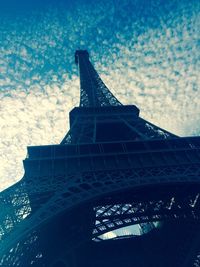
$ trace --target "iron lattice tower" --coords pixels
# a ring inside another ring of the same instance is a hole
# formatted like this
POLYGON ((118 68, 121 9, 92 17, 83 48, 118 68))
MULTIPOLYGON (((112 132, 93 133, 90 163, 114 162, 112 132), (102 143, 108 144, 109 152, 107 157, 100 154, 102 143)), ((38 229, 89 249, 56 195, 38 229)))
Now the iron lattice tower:
POLYGON ((199 198, 200 188, 200 137, 188 137, 180 138, 152 124, 139 117, 139 109, 133 105, 124 106, 115 98, 102 81, 92 65, 87 51, 80 50, 75 52, 75 62, 79 65, 81 91, 80 98, 80 106, 73 109, 70 113, 70 129, 60 145, 28 147, 28 154, 24 162, 25 174, 21 181, 12 186, 0 194, 0 234, 1 238, 0 249, 0 266, 26 266, 109 267, 113 266, 118 267, 195 267, 200 266, 200 202, 199 198))

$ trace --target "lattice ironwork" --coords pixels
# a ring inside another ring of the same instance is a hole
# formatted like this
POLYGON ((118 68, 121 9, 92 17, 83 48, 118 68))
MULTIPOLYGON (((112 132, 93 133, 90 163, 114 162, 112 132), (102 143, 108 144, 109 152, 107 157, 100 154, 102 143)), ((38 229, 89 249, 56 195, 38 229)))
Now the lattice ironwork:
MULTIPOLYGON (((49 220, 62 211, 69 209, 73 206, 100 196, 107 194, 111 194, 117 191, 124 190, 133 187, 152 185, 156 184, 183 183, 187 182, 194 183, 198 183, 200 175, 200 166, 195 161, 195 153, 193 157, 194 164, 184 164, 180 157, 176 164, 172 158, 171 164, 163 161, 151 163, 155 166, 148 167, 141 163, 131 169, 129 165, 122 167, 125 159, 118 157, 118 163, 119 169, 115 171, 116 165, 109 170, 109 160, 104 159, 108 166, 104 165, 105 171, 97 170, 95 165, 93 171, 85 172, 76 168, 76 172, 70 170, 68 174, 60 173, 60 175, 46 176, 42 177, 43 164, 41 160, 37 161, 34 168, 40 167, 40 174, 36 172, 32 179, 28 174, 27 179, 12 189, 10 189, 14 196, 19 192, 16 199, 20 202, 21 192, 18 186, 24 190, 29 197, 28 206, 28 212, 23 209, 27 218, 16 227, 11 238, 12 242, 20 242, 16 237, 29 236, 33 230, 38 228, 45 220, 49 220), (27 216, 30 212, 32 216, 27 216), (37 176, 40 180, 40 184, 37 178, 37 176)), ((144 219, 133 217, 133 219, 127 218, 124 224, 128 225, 133 224, 140 223, 145 221, 158 219, 159 217, 153 217, 154 213, 151 217, 144 219)), ((12 194, 8 194, 5 190, 5 195, 1 195, 6 207, 5 197, 9 195, 9 199, 8 203, 13 203, 12 194)), ((95 236, 112 229, 108 226, 102 232, 98 232, 95 236)), ((1 252, 7 247, 5 242, 2 241, 1 252)), ((187 150, 197 152, 197 148, 191 148, 187 150)), ((193 208, 191 205, 190 214, 190 218, 193 214, 193 208)), ((195 202, 195 198, 190 198, 191 204, 195 202)), ((142 157, 137 152, 137 158, 140 158, 142 163, 142 157)), ((27 160, 31 161, 31 152, 27 160)), ((183 216, 185 216, 185 210, 181 210, 183 216)), ((103 164, 99 166, 103 169, 103 164)), ((160 216, 160 220, 165 218, 160 216)), ((78 158, 74 158, 78 162, 78 158)), ((53 159, 51 160, 54 166, 53 159)), ((5 225, 5 220, 2 224, 5 225)), ((190 144, 192 140, 190 137, 190 144)), ((33 156, 34 165, 35 160, 33 156)), ((46 165, 44 160, 44 166, 46 165)), ((171 157, 169 153, 169 158, 171 157)))
POLYGON ((148 122, 143 119, 139 117, 134 117, 134 114, 127 116, 127 114, 121 115, 117 114, 107 115, 104 114, 100 115, 95 114, 91 115, 81 116, 77 116, 70 130, 65 137, 61 143, 62 144, 73 144, 88 143, 107 142, 116 141, 114 140, 127 141, 125 140, 134 141, 152 139, 167 139, 176 138, 177 136, 148 122), (112 132, 112 136, 110 135, 111 129, 115 129, 117 132, 112 132), (119 133, 120 128, 121 129, 120 136, 119 133))
MULTIPOLYGON (((163 221, 171 219, 184 219, 188 218, 195 219, 200 219, 200 196, 199 192, 193 192, 191 193, 178 195, 177 192, 173 194, 167 191, 168 195, 164 197, 161 193, 162 197, 163 198, 157 199, 150 197, 147 199, 138 200, 132 203, 127 203, 113 204, 94 207, 96 214, 96 220, 95 227, 93 231, 93 236, 97 237, 103 234, 126 226, 148 222, 159 221, 163 221)), ((158 198, 158 194, 155 196, 158 198)))
MULTIPOLYGON (((151 259, 144 260, 144 265, 140 265, 139 251, 133 257, 137 266, 154 267, 154 257, 160 256, 161 260, 172 253, 172 258, 165 262, 156 261, 155 267, 195 267, 199 266, 200 237, 195 234, 200 230, 199 224, 200 216, 200 137, 180 138, 150 123, 139 117, 139 109, 135 106, 123 106, 112 94, 101 80, 91 63, 87 51, 78 50, 75 55, 75 60, 79 67, 81 88, 80 101, 80 106, 70 111, 70 129, 60 145, 29 147, 27 157, 24 162, 25 174, 22 180, 0 194, 0 266, 53 266, 61 262, 69 267, 102 266, 98 260, 94 263, 83 257, 92 249, 96 254, 95 239, 101 240, 100 236, 111 231, 132 225, 140 225, 147 234, 145 227, 152 227, 152 231, 139 239, 133 240, 133 245, 137 248, 137 242, 152 252, 151 259), (153 251, 153 242, 157 242, 157 237, 169 251, 165 252, 157 243, 157 252, 153 251), (182 228, 168 239, 169 232, 180 223, 182 228), (161 221, 163 225, 161 230, 155 230, 153 222, 161 221), (172 242, 177 245, 170 250, 172 242), (173 256, 177 262, 173 263, 173 256), (155 232, 155 241, 152 232, 155 232)), ((125 259, 115 260, 113 266, 109 257, 107 266, 121 267, 120 262, 126 263, 125 259)))
POLYGON ((75 61, 78 65, 79 67, 80 81, 80 106, 83 107, 88 107, 109 106, 111 105, 116 106, 121 105, 121 104, 116 98, 109 90, 103 82, 94 68, 89 59, 89 55, 87 51, 83 50, 78 50, 75 54, 75 61))

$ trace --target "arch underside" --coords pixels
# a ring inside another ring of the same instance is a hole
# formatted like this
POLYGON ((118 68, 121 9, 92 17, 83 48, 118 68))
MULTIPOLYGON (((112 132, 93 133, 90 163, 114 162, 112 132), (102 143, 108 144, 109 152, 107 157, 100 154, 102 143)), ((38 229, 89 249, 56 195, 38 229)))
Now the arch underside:
POLYGON ((106 197, 102 204, 94 207, 94 210, 96 214, 96 220, 93 231, 93 238, 99 237, 101 235, 117 229, 132 225, 148 223, 149 222, 154 222, 170 220, 200 220, 200 202, 199 187, 186 185, 185 186, 177 185, 175 186, 164 186, 152 187, 150 192, 144 189, 137 192, 122 192, 115 197, 115 196, 106 197))
MULTIPOLYGON (((14 234, 14 238, 9 239, 11 242, 15 240, 16 236, 20 237, 27 234, 38 227, 44 222, 50 220, 54 216, 66 210, 71 209, 77 205, 86 201, 91 201, 105 194, 112 194, 128 188, 135 188, 145 186, 150 186, 156 184, 160 185, 164 184, 189 183, 199 184, 200 169, 199 164, 187 164, 189 165, 173 166, 151 167, 143 169, 127 169, 104 171, 86 172, 74 174, 68 174, 65 178, 63 175, 54 177, 55 181, 49 180, 49 183, 46 183, 48 177, 39 177, 40 183, 38 185, 38 179, 23 180, 1 194, 1 204, 3 213, 1 213, 1 228, 9 237, 9 233, 14 234), (7 229, 5 225, 9 223, 12 227, 7 229), (7 214, 13 215, 7 219, 7 214), (19 231, 17 235, 13 232, 19 231), (42 184, 44 180, 46 184, 42 184)), ((2 250, 8 246, 2 243, 2 250)))
POLYGON ((40 225, 31 231, 22 239, 11 247, 8 252, 4 254, 2 262, 8 264, 4 266, 17 266, 12 263, 30 262, 30 258, 33 266, 49 266, 47 265, 41 265, 45 255, 50 253, 41 249, 49 247, 44 246, 44 239, 45 233, 55 231, 55 227, 61 227, 57 234, 52 237, 52 242, 59 242, 59 237, 62 232, 63 238, 68 245, 65 244, 65 253, 69 252, 89 240, 99 240, 99 236, 105 233, 124 227, 136 224, 141 224, 146 222, 161 221, 161 222, 176 221, 194 223, 199 222, 200 216, 200 201, 199 197, 200 191, 200 185, 196 183, 172 183, 148 186, 144 186, 120 189, 114 191, 99 195, 77 206, 70 210, 69 209, 63 210, 45 223, 40 225), (86 216, 85 220, 82 216, 86 216))

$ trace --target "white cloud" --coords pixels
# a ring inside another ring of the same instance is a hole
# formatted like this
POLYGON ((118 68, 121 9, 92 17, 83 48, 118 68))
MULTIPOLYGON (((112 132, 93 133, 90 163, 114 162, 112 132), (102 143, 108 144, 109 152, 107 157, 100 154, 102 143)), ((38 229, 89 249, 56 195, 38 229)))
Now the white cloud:
POLYGON ((182 4, 177 10, 173 11, 166 5, 167 10, 164 15, 158 10, 155 18, 153 9, 149 10, 151 15, 141 17, 137 13, 126 15, 128 0, 116 4, 112 1, 105 3, 99 3, 95 6, 87 4, 77 7, 72 10, 53 10, 43 11, 42 18, 37 20, 37 13, 29 17, 23 17, 19 20, 6 19, 1 23, 2 37, 0 52, 0 110, 1 114, 0 121, 1 128, 0 137, 0 148, 1 152, 0 161, 0 177, 1 181, 0 190, 19 180, 23 176, 22 159, 25 158, 27 145, 37 145, 59 143, 66 133, 68 126, 68 114, 71 108, 79 103, 79 82, 73 56, 74 50, 78 48, 87 48, 91 53, 91 58, 106 84, 107 84, 123 104, 136 104, 140 109, 143 117, 164 128, 180 135, 196 135, 200 133, 199 112, 200 108, 199 95, 199 45, 198 36, 200 24, 199 14, 200 4, 182 4), (143 19, 147 17, 147 22, 143 19))

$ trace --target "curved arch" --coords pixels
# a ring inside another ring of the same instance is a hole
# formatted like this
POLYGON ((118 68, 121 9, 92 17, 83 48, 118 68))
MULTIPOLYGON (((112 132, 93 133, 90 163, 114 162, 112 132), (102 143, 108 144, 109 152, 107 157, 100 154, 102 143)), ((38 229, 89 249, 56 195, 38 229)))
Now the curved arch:
MULTIPOLYGON (((122 182, 115 187, 111 189, 113 190, 109 190, 109 186, 107 192, 105 189, 103 194, 97 191, 96 194, 93 190, 93 198, 89 197, 78 201, 73 204, 69 203, 65 206, 65 210, 64 208, 57 211, 54 210, 54 216, 52 216, 47 219, 31 225, 31 228, 30 225, 31 221, 36 222, 37 217, 37 213, 31 217, 26 220, 30 223, 28 227, 26 224, 24 228, 23 222, 20 230, 22 230, 17 233, 18 238, 14 239, 12 243, 8 244, 5 245, 7 245, 4 250, 4 253, 9 250, 12 246, 12 245, 17 244, 17 243, 19 239, 24 242, 26 241, 26 237, 41 227, 45 227, 46 224, 54 218, 54 219, 61 214, 65 212, 69 211, 83 203, 98 203, 98 202, 100 198, 102 202, 102 198, 103 196, 105 202, 105 198, 107 198, 107 200, 110 195, 117 195, 128 190, 139 191, 143 188, 147 188, 146 187, 147 184, 136 184, 126 183, 122 181, 122 182), (20 232, 23 235, 19 235, 20 232), (23 240, 22 236, 24 236, 23 240)), ((195 184, 196 185, 200 183, 196 181, 195 179, 196 183, 190 181, 189 183, 185 181, 180 182, 179 178, 177 181, 161 183, 163 187, 169 186, 169 185, 173 186, 178 185, 184 185, 188 186, 189 184, 193 185, 195 184)), ((137 222, 138 224, 138 222, 142 223, 143 222, 148 221, 148 219, 144 219, 141 215, 140 218, 137 222)), ((160 186, 155 182, 151 182, 151 186, 160 186)), ((107 232, 108 228, 97 234, 100 235, 104 232, 107 232)), ((132 222, 127 222, 126 225, 128 225, 133 224, 133 220, 132 222)), ((111 228, 109 228, 109 232, 110 230, 111 229, 118 229, 115 227, 111 228)), ((148 189, 150 185, 148 182, 148 189)), ((15 230, 13 234, 16 234, 15 230)), ((195 187, 196 189, 200 187, 195 187)), ((96 237, 98 235, 96 234, 95 234, 96 237)), ((84 242, 84 240, 81 241, 84 242)), ((65 204, 67 203, 66 201, 65 204)))

